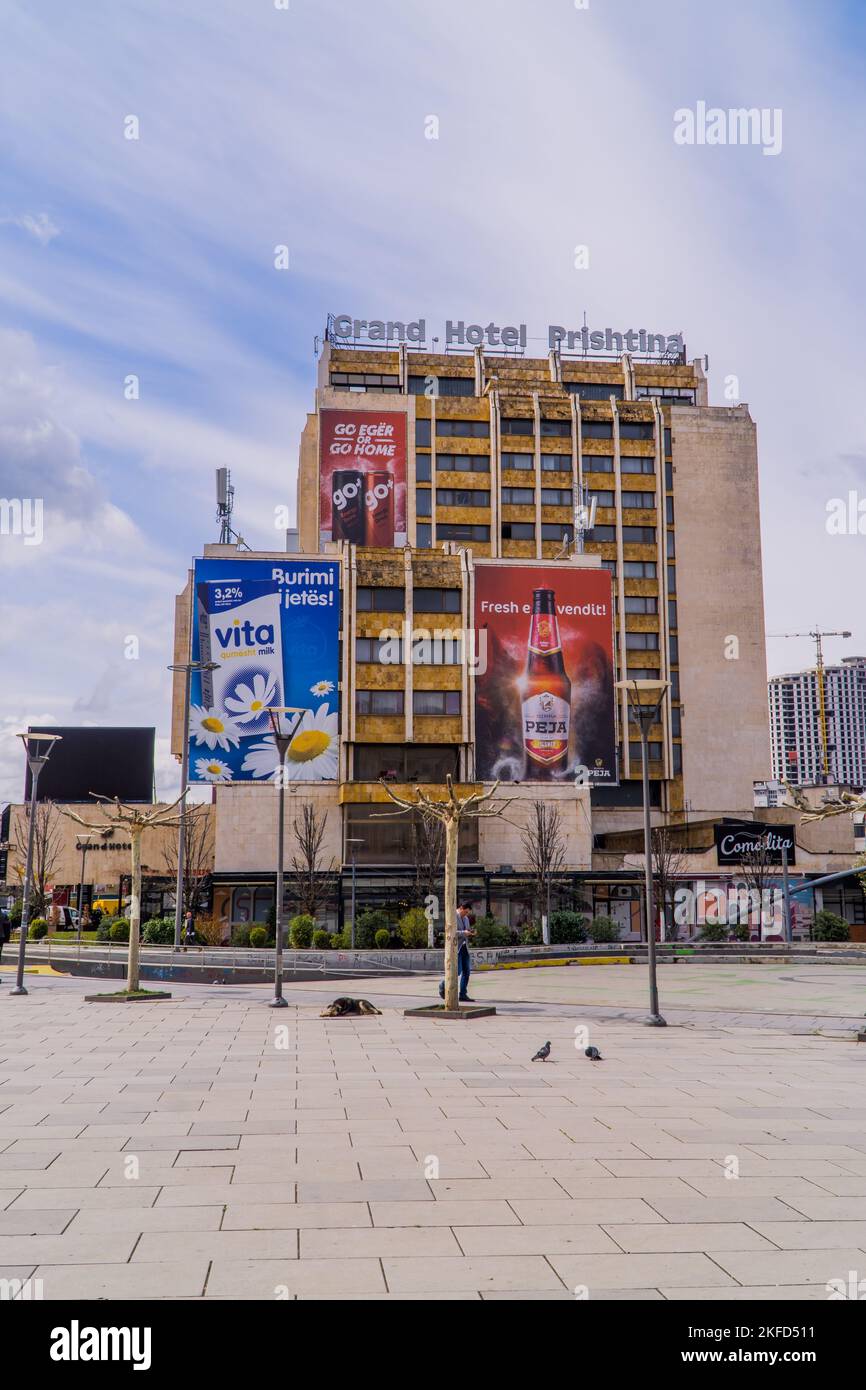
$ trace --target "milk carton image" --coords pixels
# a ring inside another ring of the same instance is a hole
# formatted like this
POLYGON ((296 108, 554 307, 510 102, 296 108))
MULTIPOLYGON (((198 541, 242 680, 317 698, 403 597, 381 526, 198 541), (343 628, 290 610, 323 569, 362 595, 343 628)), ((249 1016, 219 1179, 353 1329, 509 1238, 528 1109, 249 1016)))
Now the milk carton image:
POLYGON ((283 661, 280 622, 280 591, 273 581, 232 580, 197 584, 196 611, 201 661, 216 663, 217 670, 202 673, 202 702, 231 720, 243 736, 271 731, 268 707, 284 705, 283 661))

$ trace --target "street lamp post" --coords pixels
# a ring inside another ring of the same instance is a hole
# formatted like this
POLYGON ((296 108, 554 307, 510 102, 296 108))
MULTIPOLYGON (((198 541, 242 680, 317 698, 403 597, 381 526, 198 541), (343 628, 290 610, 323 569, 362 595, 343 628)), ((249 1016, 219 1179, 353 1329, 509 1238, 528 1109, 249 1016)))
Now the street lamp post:
POLYGON ((288 750, 301 719, 306 711, 298 707, 271 707, 268 711, 279 758, 278 780, 278 815, 277 870, 275 913, 275 960, 274 997, 269 1006, 275 1008, 289 1007, 283 996, 283 910, 284 888, 284 839, 286 770, 285 761, 288 750), (283 730, 280 717, 284 715, 295 716, 288 721, 289 729, 283 730))
POLYGON ((91 843, 91 836, 79 837, 77 847, 81 852, 81 867, 78 894, 78 908, 77 941, 78 955, 80 956, 83 909, 83 902, 86 856, 91 843))
POLYGON ((346 837, 345 843, 352 846, 351 853, 351 915, 350 944, 351 950, 355 949, 356 942, 355 929, 356 907, 356 845, 365 843, 362 837, 346 837))
POLYGON ((648 1026, 665 1027, 667 1022, 659 1013, 655 942, 655 918, 653 884, 651 818, 649 791, 648 758, 648 740, 651 727, 658 722, 665 695, 670 685, 668 681, 633 680, 617 682, 617 688, 626 690, 630 714, 639 729, 641 745, 645 872, 645 911, 647 936, 650 1006, 650 1012, 645 1021, 648 1026))
POLYGON ((180 951, 183 910, 183 894, 186 827, 186 793, 188 785, 189 755, 189 733, 192 671, 203 672, 218 670, 218 663, 201 661, 170 664, 168 668, 171 672, 184 672, 183 736, 181 754, 181 789, 180 814, 178 830, 174 947, 175 951, 180 951))
POLYGON ((28 992, 23 983, 27 934, 29 925, 30 905, 33 882, 33 855, 37 806, 37 786, 40 772, 47 762, 55 744, 61 740, 61 736, 29 732, 19 735, 25 746, 28 766, 31 776, 30 817, 28 833, 25 879, 21 921, 19 931, 19 944, 16 983, 10 995, 27 995, 28 992))

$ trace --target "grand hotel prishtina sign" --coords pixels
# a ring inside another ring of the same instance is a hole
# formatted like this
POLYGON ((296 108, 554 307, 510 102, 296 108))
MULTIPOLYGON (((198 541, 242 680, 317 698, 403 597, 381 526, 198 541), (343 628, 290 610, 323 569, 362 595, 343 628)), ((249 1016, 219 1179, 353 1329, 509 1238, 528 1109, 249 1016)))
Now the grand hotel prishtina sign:
POLYGON ((751 822, 739 822, 727 821, 713 827, 719 865, 741 865, 763 852, 766 862, 781 865, 783 861, 783 849, 787 850, 788 865, 794 864, 796 851, 794 826, 782 824, 758 824, 751 822))
MULTIPOLYGON (((574 329, 560 324, 547 324, 546 329, 547 348, 583 353, 662 355, 684 352, 682 333, 670 334, 641 329, 590 328, 587 324, 574 329)), ((428 345, 427 319, 421 317, 412 321, 362 320, 347 314, 333 316, 333 335, 338 340, 389 344, 428 345)), ((464 320, 446 319, 444 327, 444 348, 526 348, 529 340, 527 324, 470 323, 464 320)), ((440 339, 434 336, 430 345, 435 348, 440 339)))

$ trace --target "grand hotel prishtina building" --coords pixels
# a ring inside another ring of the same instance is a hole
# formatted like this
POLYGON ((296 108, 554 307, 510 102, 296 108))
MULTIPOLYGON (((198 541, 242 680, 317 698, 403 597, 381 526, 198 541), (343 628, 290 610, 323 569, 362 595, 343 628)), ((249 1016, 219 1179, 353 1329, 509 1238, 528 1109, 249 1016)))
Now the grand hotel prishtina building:
MULTIPOLYGON (((342 919, 353 857, 359 903, 393 907, 423 900, 430 885, 431 850, 413 817, 393 815, 382 781, 395 787, 500 784, 495 797, 512 799, 506 817, 469 823, 461 845, 461 891, 511 926, 533 914, 525 832, 539 800, 558 809, 564 856, 554 900, 602 911, 621 877, 623 934, 639 933, 636 874, 618 876, 603 848, 641 825, 641 748, 617 680, 667 680, 670 692, 648 741, 653 816, 670 824, 752 814, 753 785, 769 768, 756 431, 747 406, 709 407, 703 367, 682 352, 590 354, 573 334, 543 357, 524 356, 522 346, 430 352, 421 344, 339 340, 331 331, 321 347, 314 404, 302 434, 297 483, 297 526, 285 548, 251 554, 227 545, 206 545, 177 604, 176 660, 243 628, 240 614, 280 612, 281 656, 263 647, 286 674, 240 677, 222 715, 236 732, 223 746, 207 728, 209 690, 194 686, 190 765, 192 778, 215 783, 217 908, 232 921, 262 920, 274 894, 275 812, 263 702, 297 707, 298 750, 287 786, 290 818, 310 806, 325 828, 319 860, 338 871, 333 899, 322 913, 331 923, 342 919)), ((183 691, 180 676, 175 686, 174 751, 180 753, 183 691)))

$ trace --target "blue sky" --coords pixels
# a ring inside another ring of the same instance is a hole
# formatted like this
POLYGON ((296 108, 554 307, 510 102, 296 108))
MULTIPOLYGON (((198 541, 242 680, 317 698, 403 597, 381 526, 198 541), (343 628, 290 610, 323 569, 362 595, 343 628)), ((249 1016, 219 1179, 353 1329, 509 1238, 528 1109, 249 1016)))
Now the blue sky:
MULTIPOLYGON (((214 538, 213 468, 230 465, 237 492, 236 524, 254 547, 274 543, 274 508, 292 502, 298 440, 315 382, 313 344, 329 310, 370 317, 522 321, 541 334, 548 322, 614 324, 684 332, 690 355, 709 353, 711 402, 722 403, 724 378, 734 373, 759 425, 767 630, 772 633, 822 626, 853 629, 854 641, 828 644, 828 656, 866 651, 862 605, 864 537, 826 534, 826 501, 866 487, 862 398, 864 27, 862 7, 841 4, 594 0, 582 11, 570 0, 355 0, 291 0, 287 11, 266 0, 0 1, 4 53, 0 109, 0 495, 45 497, 45 538, 38 547, 0 536, 4 610, 0 704, 0 796, 20 797, 20 756, 11 736, 31 719, 157 724, 160 789, 169 791, 177 774, 166 750, 173 599, 201 542, 214 538), (775 158, 754 147, 678 147, 673 140, 673 111, 697 103, 783 109, 783 151, 775 158), (574 270, 574 245, 590 246, 590 270, 574 270), (274 269, 274 246, 289 246, 290 270, 274 269), (140 399, 124 399, 125 378, 139 377, 140 399), (124 659, 127 636, 139 636, 139 660, 124 659), (123 138, 127 116, 139 120, 139 140, 123 138), (429 115, 439 117, 439 140, 424 138, 429 115)), ((770 672, 809 664, 810 643, 769 640, 770 672)), ((736 518, 720 517, 717 544, 737 549, 736 518)))

